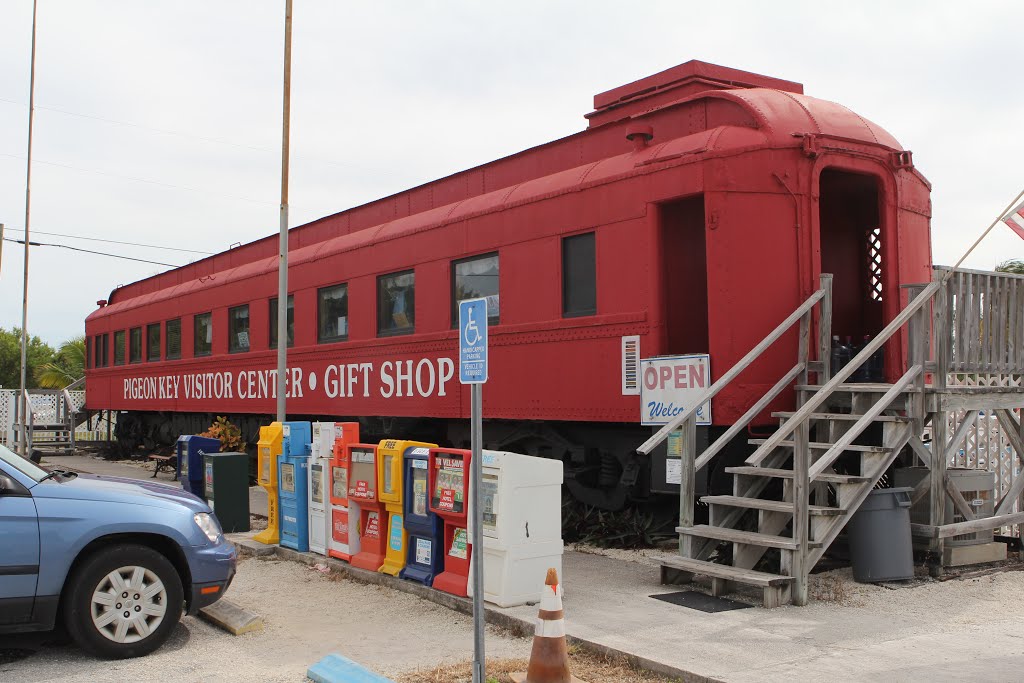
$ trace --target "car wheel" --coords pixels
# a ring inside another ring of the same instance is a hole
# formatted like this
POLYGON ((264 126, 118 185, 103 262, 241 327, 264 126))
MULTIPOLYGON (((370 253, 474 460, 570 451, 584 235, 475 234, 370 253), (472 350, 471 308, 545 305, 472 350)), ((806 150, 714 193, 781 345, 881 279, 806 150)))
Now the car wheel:
POLYGON ((69 590, 65 605, 65 623, 70 634, 82 648, 98 656, 109 658, 130 658, 150 653, 162 644, 180 619, 183 603, 182 584, 176 570, 169 560, 158 552, 145 546, 124 544, 103 548, 88 558, 69 579, 69 590))

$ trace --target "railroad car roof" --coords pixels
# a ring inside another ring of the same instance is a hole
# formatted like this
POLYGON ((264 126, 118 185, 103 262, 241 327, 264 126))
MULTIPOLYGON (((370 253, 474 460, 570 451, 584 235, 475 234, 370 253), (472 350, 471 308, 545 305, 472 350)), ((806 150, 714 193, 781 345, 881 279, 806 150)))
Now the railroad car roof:
MULTIPOLYGON (((790 147, 801 145, 799 137, 809 133, 829 136, 901 150, 899 143, 885 130, 841 105, 794 92, 798 87, 703 90, 680 89, 681 96, 665 99, 664 92, 654 92, 644 79, 636 82, 643 93, 655 95, 646 100, 624 87, 594 97, 598 109, 587 117, 614 110, 619 126, 605 124, 459 174, 468 173, 548 147, 610 129, 622 136, 624 125, 654 119, 667 110, 700 101, 725 103, 735 110, 732 115, 720 116, 721 124, 713 126, 710 114, 706 130, 663 141, 658 138, 643 152, 630 151, 623 141, 620 154, 601 157, 593 161, 448 202, 444 206, 428 207, 398 218, 383 216, 374 224, 350 231, 343 224, 346 216, 385 200, 329 216, 291 230, 289 261, 295 265, 487 213, 571 191, 633 173, 653 171, 667 163, 700 153, 757 146, 790 147), (328 230, 309 231, 310 226, 326 225, 328 230)), ((276 239, 266 238, 114 290, 109 305, 90 313, 88 320, 206 288, 216 287, 277 269, 276 239)), ((394 196, 408 195, 447 180, 442 179, 394 196)), ((694 85, 669 69, 680 83, 694 85)))

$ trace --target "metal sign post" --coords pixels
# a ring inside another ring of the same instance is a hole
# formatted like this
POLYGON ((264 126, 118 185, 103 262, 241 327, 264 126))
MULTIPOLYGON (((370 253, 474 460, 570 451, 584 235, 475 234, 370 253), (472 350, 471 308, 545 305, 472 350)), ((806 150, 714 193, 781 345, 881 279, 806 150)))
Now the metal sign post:
POLYGON ((483 587, 483 559, 481 555, 483 542, 482 525, 482 507, 480 503, 480 492, 482 484, 482 384, 488 380, 488 347, 487 302, 484 298, 459 301, 459 376, 461 384, 471 384, 471 482, 470 491, 472 514, 472 571, 474 640, 473 683, 485 683, 485 666, 483 587))

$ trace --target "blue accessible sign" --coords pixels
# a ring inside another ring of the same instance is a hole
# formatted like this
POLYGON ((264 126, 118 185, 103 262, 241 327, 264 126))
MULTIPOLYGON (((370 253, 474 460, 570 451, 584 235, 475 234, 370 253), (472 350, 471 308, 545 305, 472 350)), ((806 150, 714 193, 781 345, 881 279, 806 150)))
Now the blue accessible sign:
POLYGON ((485 298, 463 300, 459 302, 459 376, 461 384, 482 384, 488 380, 488 333, 487 302, 485 298))

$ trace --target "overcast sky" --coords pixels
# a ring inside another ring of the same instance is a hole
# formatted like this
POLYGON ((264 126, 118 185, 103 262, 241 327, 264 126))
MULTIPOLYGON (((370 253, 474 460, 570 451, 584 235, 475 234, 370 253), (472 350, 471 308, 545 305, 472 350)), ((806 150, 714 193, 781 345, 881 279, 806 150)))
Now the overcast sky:
MULTIPOLYGON (((296 225, 583 129, 595 94, 694 58, 800 82, 807 94, 841 103, 885 128, 914 153, 915 164, 933 184, 933 242, 936 263, 952 263, 1024 185, 1024 95, 1019 84, 1024 3, 1006 2, 800 2, 565 2, 517 0, 513 2, 350 2, 295 0, 292 120, 291 225, 296 225)), ((278 225, 283 0, 40 0, 31 229, 214 252, 273 233, 278 225)), ((32 249, 29 330, 54 344, 82 332, 84 318, 113 287, 162 271, 164 267, 41 247, 32 249)), ((0 2, 0 218, 12 238, 23 228, 32 0, 0 2)), ((22 247, 7 242, 0 272, 0 327, 20 325, 22 247)), ((1000 225, 966 265, 988 270, 1007 258, 1024 258, 1024 241, 1000 225)), ((199 255, 74 240, 34 232, 32 238, 175 264, 185 264, 199 255)))

